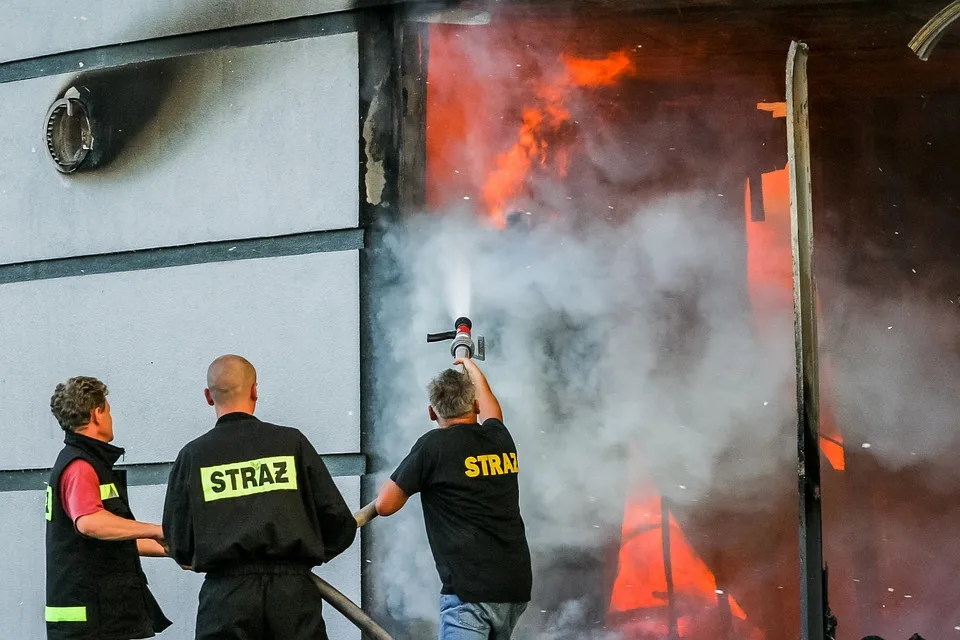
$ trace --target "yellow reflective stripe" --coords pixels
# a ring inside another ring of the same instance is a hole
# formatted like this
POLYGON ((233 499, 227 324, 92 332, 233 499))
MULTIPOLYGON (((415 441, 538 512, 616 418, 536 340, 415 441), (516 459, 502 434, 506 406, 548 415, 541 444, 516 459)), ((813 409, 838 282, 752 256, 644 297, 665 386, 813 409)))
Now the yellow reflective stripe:
POLYGON ((117 489, 114 483, 107 484, 102 484, 99 486, 100 490, 100 496, 101 500, 103 500, 120 497, 117 489))
POLYGON ((204 498, 205 502, 229 498, 233 498, 280 490, 298 490, 295 458, 291 456, 276 456, 272 457, 201 468, 200 472, 204 498))
POLYGON ((53 607, 47 606, 45 609, 45 622, 87 622, 86 606, 60 607, 53 607))
POLYGON ((48 522, 52 520, 53 494, 52 487, 47 484, 45 495, 45 518, 48 522))

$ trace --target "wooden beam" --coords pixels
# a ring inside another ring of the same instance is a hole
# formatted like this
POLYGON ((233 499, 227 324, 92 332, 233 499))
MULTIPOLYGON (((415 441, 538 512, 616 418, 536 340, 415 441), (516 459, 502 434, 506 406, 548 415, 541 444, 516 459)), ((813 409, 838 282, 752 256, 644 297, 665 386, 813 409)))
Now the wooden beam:
MULTIPOLYGON (((373 434, 377 413, 377 380, 394 366, 383 342, 383 333, 378 327, 379 294, 377 283, 384 273, 392 273, 395 268, 390 253, 383 248, 384 227, 398 219, 401 91, 398 47, 401 10, 382 10, 363 14, 358 20, 359 86, 359 221, 369 241, 359 253, 360 314, 360 446, 374 470, 381 471, 386 465, 378 456, 373 434)), ((392 621, 385 605, 386 597, 378 591, 381 587, 375 561, 378 539, 376 531, 368 531, 360 537, 361 559, 361 606, 381 621, 392 621)), ((361 478, 361 504, 369 502, 379 489, 379 478, 368 475, 361 478)))
POLYGON ((402 25, 400 54, 402 97, 401 112, 401 146, 399 180, 400 192, 400 211, 405 214, 422 210, 426 203, 426 133, 427 79, 429 55, 429 24, 409 21, 402 25))
POLYGON ((791 227, 794 287, 798 446, 798 477, 800 506, 801 640, 820 640, 833 637, 826 634, 826 608, 824 600, 819 435, 819 381, 814 248, 807 78, 807 45, 793 41, 789 50, 786 73, 788 159, 791 187, 791 227))
POLYGON ((661 495, 661 514, 660 521, 661 535, 662 557, 665 574, 667 604, 668 626, 667 640, 675 640, 679 639, 678 620, 672 563, 672 551, 670 533, 670 512, 666 498, 661 495))
POLYGON ((875 96, 911 96, 938 92, 957 93, 960 80, 951 70, 960 65, 960 51, 953 31, 947 32, 930 64, 922 64, 905 45, 936 8, 926 11, 927 0, 917 0, 916 6, 898 0, 888 5, 799 5, 794 8, 776 8, 763 4, 750 8, 701 9, 680 11, 628 11, 635 4, 621 3, 621 10, 564 11, 544 6, 538 12, 528 3, 512 4, 492 10, 491 31, 500 33, 504 41, 544 43, 542 47, 584 57, 605 57, 611 50, 624 49, 636 63, 637 75, 626 82, 642 84, 655 91, 661 87, 693 94, 699 93, 738 95, 763 101, 783 100, 783 45, 793 40, 804 41, 826 61, 810 79, 810 93, 818 99, 825 96, 845 100, 875 96))

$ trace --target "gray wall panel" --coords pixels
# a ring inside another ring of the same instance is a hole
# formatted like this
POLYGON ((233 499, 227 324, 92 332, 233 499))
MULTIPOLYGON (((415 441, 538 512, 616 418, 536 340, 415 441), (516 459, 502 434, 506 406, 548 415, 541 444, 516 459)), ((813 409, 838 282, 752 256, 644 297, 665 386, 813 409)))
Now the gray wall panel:
MULTIPOLYGON (((4 638, 43 638, 45 633, 43 619, 45 568, 44 543, 44 496, 42 491, 0 493, 0 513, 7 514, 0 519, 0 539, 6 543, 4 553, 0 554, 0 575, 5 576, 4 598, 0 598, 0 620, 4 638)), ((200 575, 182 571, 171 560, 144 558, 143 564, 155 596, 174 625, 159 637, 165 640, 192 640, 197 606, 197 598, 202 579, 200 575)), ((318 569, 318 573, 356 602, 360 599, 359 554, 359 537, 357 542, 333 562, 318 569)), ((131 488, 131 500, 134 511, 141 520, 158 522, 161 516, 165 486, 131 488)), ((359 639, 360 633, 337 612, 327 607, 324 612, 331 638, 350 640, 359 639)), ((338 478, 337 484, 352 509, 359 509, 359 478, 338 478)))
POLYGON ((45 588, 45 557, 44 542, 45 530, 44 509, 45 499, 43 491, 0 493, 0 539, 4 548, 0 556, 0 574, 4 580, 3 596, 0 600, 0 629, 3 637, 10 638, 36 639, 45 638, 44 612, 45 588))
POLYGON ((74 375, 94 375, 104 380, 110 388, 117 443, 127 448, 126 462, 172 461, 182 445, 211 427, 215 417, 202 398, 206 366, 212 358, 229 351, 245 355, 258 367, 261 402, 257 413, 264 419, 301 428, 321 452, 355 452, 359 450, 359 341, 358 253, 354 251, 233 262, 0 285, 0 381, 6 408, 0 419, 0 432, 7 435, 0 456, 0 469, 50 467, 62 441, 62 433, 49 411, 49 398, 56 383, 74 375))
MULTIPOLYGON (((350 548, 331 562, 316 569, 315 572, 359 606, 361 599, 361 530, 350 548)), ((355 626, 330 606, 324 606, 324 615, 329 637, 334 640, 360 640, 361 634, 355 626)), ((347 503, 355 513, 361 508, 360 497, 360 477, 336 478, 337 484, 347 503)))
POLYGON ((354 0, 273 0, 269 2, 246 2, 242 0, 170 0, 160 3, 146 1, 102 0, 90 3, 66 4, 59 0, 4 0, 0 5, 0 61, 9 61, 47 54, 185 33, 350 9, 355 6, 373 4, 354 0))
POLYGON ((6 152, 0 175, 0 264, 5 263, 228 239, 265 236, 358 226, 358 53, 356 33, 203 54, 177 62, 162 62, 164 76, 173 80, 168 94, 157 91, 158 110, 109 166, 84 174, 60 175, 47 156, 42 133, 46 111, 61 90, 73 83, 73 77, 57 76, 0 85, 0 143, 6 152))

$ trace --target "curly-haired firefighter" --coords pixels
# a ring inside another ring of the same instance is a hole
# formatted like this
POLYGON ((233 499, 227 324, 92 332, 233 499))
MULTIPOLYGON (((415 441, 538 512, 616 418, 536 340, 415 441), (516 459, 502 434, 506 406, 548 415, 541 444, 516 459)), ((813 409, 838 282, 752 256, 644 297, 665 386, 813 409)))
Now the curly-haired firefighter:
POLYGON ((231 354, 217 359, 208 367, 206 397, 218 417, 215 428, 183 447, 170 473, 162 524, 170 554, 181 564, 207 574, 199 595, 196 640, 220 640, 230 638, 255 638, 259 640, 320 640, 326 637, 319 592, 310 577, 311 568, 328 561, 347 549, 356 537, 357 523, 316 450, 299 430, 262 422, 253 416, 258 398, 256 371, 246 359, 231 354))
POLYGON ((113 445, 113 422, 105 384, 93 377, 75 377, 57 386, 51 400, 51 410, 65 432, 64 446, 54 465, 46 491, 46 626, 48 640, 120 640, 148 638, 170 626, 150 591, 140 563, 140 556, 164 556, 161 526, 135 521, 130 509, 124 472, 112 468, 125 450, 113 445))

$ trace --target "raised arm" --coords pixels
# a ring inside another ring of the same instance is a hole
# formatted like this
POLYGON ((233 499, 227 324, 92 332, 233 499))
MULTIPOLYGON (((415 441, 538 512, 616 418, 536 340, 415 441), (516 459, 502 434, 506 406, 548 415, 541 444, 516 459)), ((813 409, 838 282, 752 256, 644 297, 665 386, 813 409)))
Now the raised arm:
POLYGON ((483 373, 472 359, 468 358, 458 358, 454 364, 462 365, 469 376, 474 385, 476 394, 476 398, 479 404, 479 417, 481 422, 490 418, 494 418, 502 422, 503 419, 501 407, 496 397, 493 393, 483 373))

